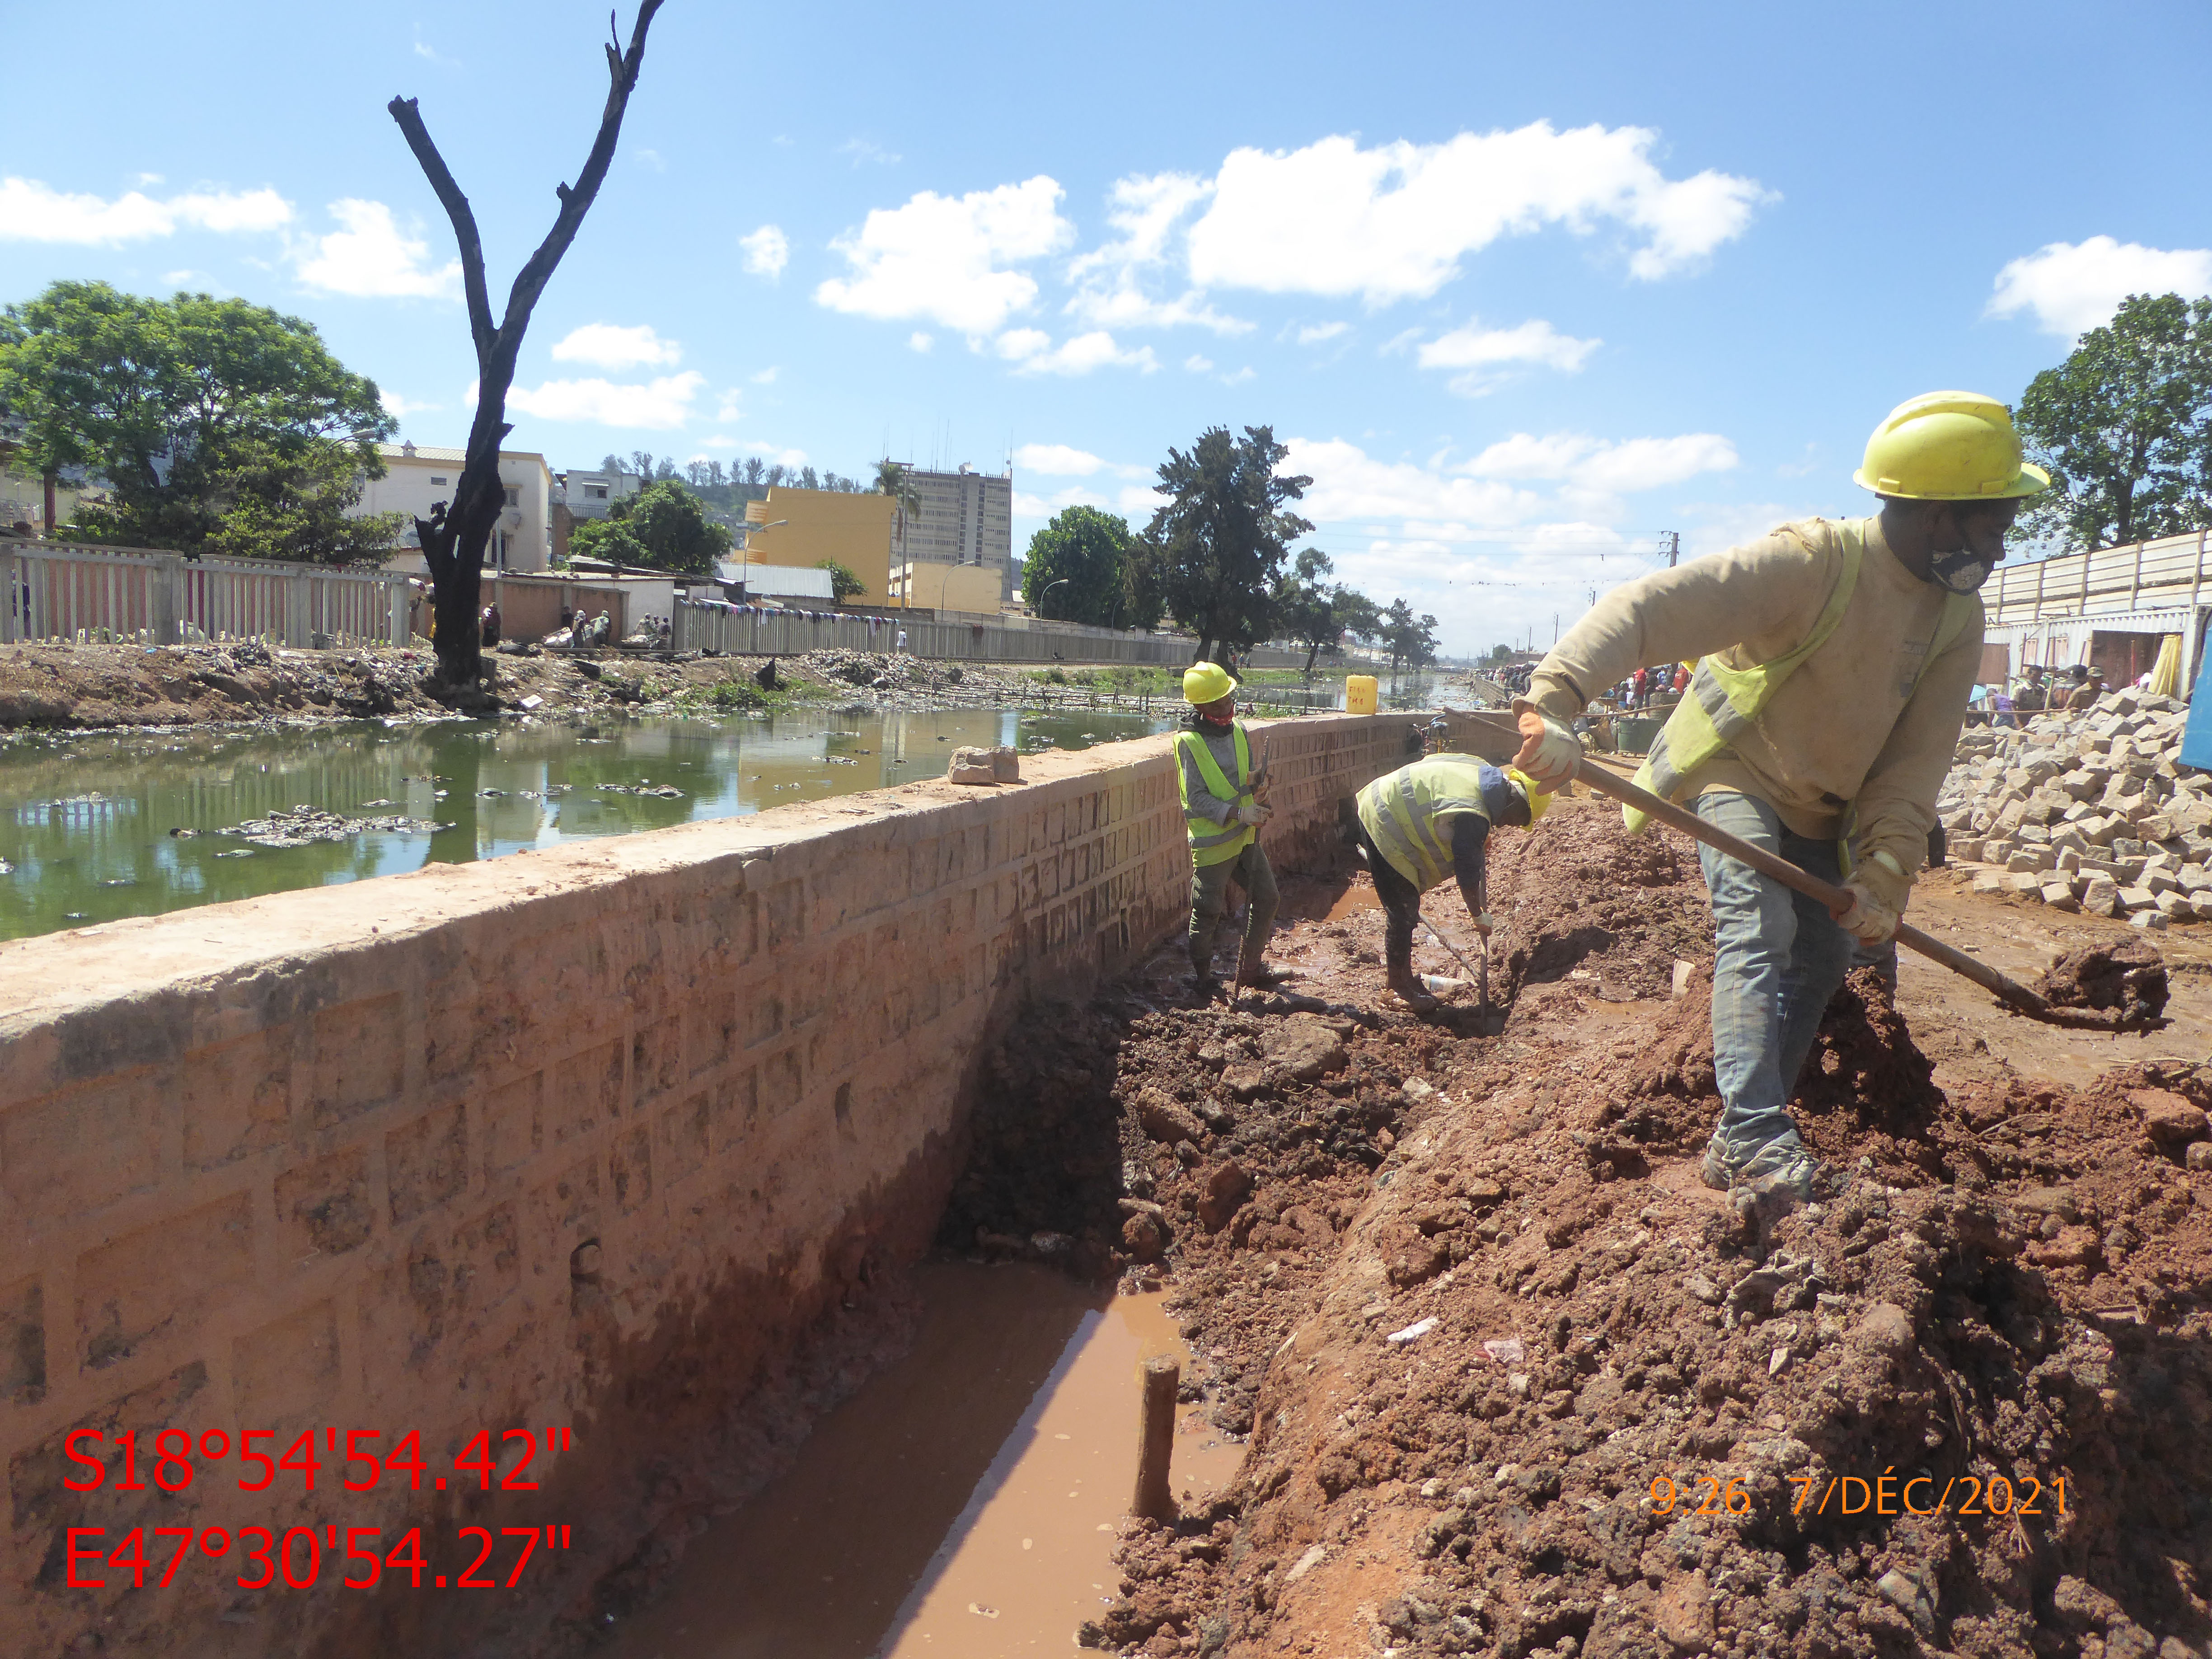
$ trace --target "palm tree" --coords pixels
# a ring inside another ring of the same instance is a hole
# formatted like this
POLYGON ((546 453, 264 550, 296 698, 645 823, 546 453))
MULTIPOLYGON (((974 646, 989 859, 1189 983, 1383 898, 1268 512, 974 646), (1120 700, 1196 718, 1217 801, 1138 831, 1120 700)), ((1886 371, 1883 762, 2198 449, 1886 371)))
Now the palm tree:
MULTIPOLYGON (((891 498, 895 507, 900 562, 906 562, 907 526, 909 518, 919 518, 922 502, 908 465, 884 458, 876 464, 876 487, 878 491, 891 498)), ((902 599, 906 598, 910 584, 902 575, 901 590, 902 599)))

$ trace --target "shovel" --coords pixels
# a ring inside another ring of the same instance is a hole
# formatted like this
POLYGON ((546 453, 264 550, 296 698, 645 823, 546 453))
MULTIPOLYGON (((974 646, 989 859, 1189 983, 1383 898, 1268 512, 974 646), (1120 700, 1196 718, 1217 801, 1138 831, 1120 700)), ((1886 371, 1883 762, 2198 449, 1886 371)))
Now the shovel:
MULTIPOLYGON (((1845 890, 1774 854, 1716 829, 1689 811, 1650 793, 1587 759, 1578 763, 1576 776, 1595 791, 1632 807, 1747 865, 1788 887, 1833 908, 1850 903, 1845 890)), ((2110 1031, 2118 1029, 2113 1021, 2086 1011, 2059 1008, 2036 992, 1975 958, 1901 921, 1894 933, 1897 942, 1976 982, 2021 1012, 2057 1026, 2110 1031)))
POLYGON ((1482 955, 1480 969, 1471 965, 1440 930, 1425 916, 1420 916, 1422 924, 1438 945, 1442 946, 1470 976, 1476 978, 1479 988, 1478 1011, 1487 1012, 1489 1001, 1489 960, 1486 935, 1482 937, 1482 955))

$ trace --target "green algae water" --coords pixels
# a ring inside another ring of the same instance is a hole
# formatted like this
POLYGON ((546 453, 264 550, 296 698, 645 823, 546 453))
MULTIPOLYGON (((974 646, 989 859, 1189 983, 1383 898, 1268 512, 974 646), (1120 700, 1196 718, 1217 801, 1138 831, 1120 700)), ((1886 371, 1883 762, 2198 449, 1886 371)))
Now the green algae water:
POLYGON ((544 722, 348 723, 304 728, 125 732, 21 738, 0 751, 0 939, 410 871, 431 862, 465 862, 582 839, 653 830, 944 775, 954 748, 1012 744, 1025 755, 1146 735, 1170 728, 1169 717, 1106 711, 1058 712, 985 708, 842 711, 811 708, 767 716, 615 721, 595 726, 544 722), (282 846, 308 817, 334 838, 282 846))

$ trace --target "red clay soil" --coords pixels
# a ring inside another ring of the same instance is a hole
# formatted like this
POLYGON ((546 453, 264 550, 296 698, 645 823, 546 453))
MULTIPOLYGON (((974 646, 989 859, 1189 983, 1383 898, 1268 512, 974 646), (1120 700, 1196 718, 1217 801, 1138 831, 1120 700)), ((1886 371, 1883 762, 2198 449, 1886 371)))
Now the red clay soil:
MULTIPOLYGON (((1808 1140, 1852 1180, 1842 1196, 1752 1237, 1694 1174, 1716 1109, 1707 1017, 1708 912, 1688 844, 1661 832, 1631 843, 1613 811, 1566 801, 1527 836, 1502 836, 1491 879, 1501 1021, 1462 1006, 1417 1020, 1380 991, 1380 911, 1294 923, 1278 941, 1296 994, 1197 1009, 1176 989, 1173 954, 1088 1005, 1030 1023, 999 1058, 943 1240, 1167 1279, 1203 1367, 1184 1386, 1249 1447, 1239 1479, 1218 1502, 1175 1526, 1130 1522, 1117 1594, 1079 1633, 1085 1644, 1149 1654, 1476 1654, 1520 1659, 1622 1655, 2198 1656, 2212 1653, 2212 1173, 2186 1168, 2187 1147, 2206 1139, 2212 1074, 2180 1060, 2116 1064, 2085 1091, 2020 1078, 1983 1051, 1947 1060, 1948 1094, 1869 976, 1833 1004, 1796 1109, 1808 1140)), ((1432 892, 1425 908, 1455 938, 1472 938, 1455 896, 1432 892)))

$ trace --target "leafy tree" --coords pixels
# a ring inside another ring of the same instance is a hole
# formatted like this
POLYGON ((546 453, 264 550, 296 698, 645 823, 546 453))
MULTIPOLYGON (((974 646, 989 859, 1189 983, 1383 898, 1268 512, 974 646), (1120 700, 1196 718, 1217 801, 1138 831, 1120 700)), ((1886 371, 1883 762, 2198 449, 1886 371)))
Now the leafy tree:
POLYGON ((36 300, 9 307, 0 324, 0 405, 21 422, 23 461, 51 481, 63 467, 83 466, 106 476, 112 496, 104 507, 79 514, 80 529, 108 539, 183 550, 344 563, 381 555, 398 537, 388 514, 356 529, 342 522, 366 477, 384 475, 375 444, 396 429, 371 381, 345 370, 307 322, 240 301, 181 292, 167 301, 127 295, 102 283, 57 282, 36 300))
POLYGON ((629 566, 645 566, 650 562, 648 550, 629 526, 619 519, 611 518, 582 521, 574 526, 569 536, 570 559, 583 558, 629 566))
POLYGON ((908 467, 885 458, 876 463, 876 489, 893 499, 898 551, 902 561, 905 556, 908 523, 921 515, 921 499, 908 467))
POLYGON ((675 479, 659 479, 616 507, 608 523, 620 526, 644 552, 634 562, 648 567, 690 574, 712 574, 717 560, 726 555, 733 544, 731 531, 709 519, 700 499, 675 479))
POLYGON ((695 489, 705 487, 709 482, 708 466, 707 461, 696 459, 686 464, 684 470, 684 478, 695 489))
POLYGON ((1386 614, 1374 601, 1363 592, 1339 584, 1332 592, 1331 606, 1345 635, 1364 641, 1370 641, 1380 637, 1386 614))
POLYGON ((1188 453, 1173 450, 1158 471, 1158 492, 1172 498, 1157 512, 1146 532, 1142 579, 1154 584, 1167 609, 1199 636, 1200 659, 1210 658, 1218 641, 1249 647, 1269 633, 1273 587, 1291 539, 1313 530, 1313 524, 1285 508, 1313 482, 1308 476, 1279 477, 1275 470, 1288 452, 1265 426, 1246 428, 1240 441, 1222 426, 1206 429, 1188 453))
POLYGON ((842 605, 850 598, 866 592, 866 585, 849 568, 834 560, 826 558, 817 562, 815 568, 827 571, 831 578, 834 602, 842 605))
POLYGON ((612 477, 621 475, 624 471, 623 465, 619 457, 610 452, 601 459, 599 471, 612 477))
POLYGON ((1383 647, 1389 651, 1393 674, 1402 661, 1409 667, 1420 667, 1436 660, 1437 622, 1435 616, 1425 614, 1416 617, 1407 601, 1395 599, 1384 616, 1382 634, 1383 647))
POLYGON ((761 486, 763 479, 764 465, 760 457, 749 457, 744 463, 744 483, 749 486, 761 486))
POLYGON ((2062 366, 2039 373, 2022 396, 2015 417, 2029 455, 2051 471, 2055 489, 2023 517, 2031 532, 2077 548, 2123 544, 2212 525, 2212 298, 2185 301, 2179 294, 2132 295, 2122 301, 2111 324, 2087 332, 2062 366))
POLYGON ((785 483, 787 476, 787 470, 781 463, 769 465, 765 475, 765 481, 768 486, 772 489, 781 485, 785 483))
POLYGON ((1340 597, 1352 593, 1340 584, 1325 590, 1320 579, 1334 572, 1333 562, 1319 550, 1309 548, 1297 553, 1292 574, 1278 583, 1273 606, 1277 625, 1283 635, 1310 647, 1304 672, 1310 676, 1319 654, 1325 648, 1334 653, 1346 625, 1337 604, 1340 597))
POLYGON ((810 465, 802 467, 799 477, 799 487, 811 490, 819 489, 819 485, 816 469, 810 465))
POLYGON ((1023 598, 1038 615, 1109 628, 1151 627, 1159 619, 1157 599, 1147 613, 1127 580, 1127 566, 1136 543, 1125 520, 1085 505, 1065 508, 1030 539, 1024 568, 1023 598))

